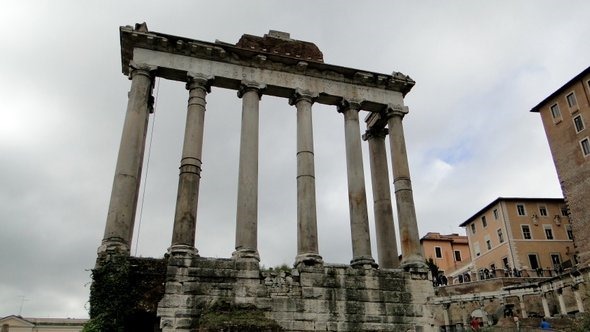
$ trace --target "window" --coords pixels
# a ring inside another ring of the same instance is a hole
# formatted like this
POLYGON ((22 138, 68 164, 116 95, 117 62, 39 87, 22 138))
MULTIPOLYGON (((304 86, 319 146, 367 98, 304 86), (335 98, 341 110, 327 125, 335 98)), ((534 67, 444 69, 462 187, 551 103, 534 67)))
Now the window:
POLYGON ((481 219, 483 228, 486 228, 487 226, 487 221, 485 216, 482 216, 481 219))
POLYGON ((552 117, 555 120, 560 120, 561 118, 561 113, 558 105, 557 104, 553 104, 550 109, 552 117))
POLYGON ((545 225, 544 228, 546 238, 549 240, 553 239, 553 235, 551 226, 545 225))
POLYGON ((588 138, 587 137, 580 141, 581 148, 584 156, 586 157, 586 156, 590 155, 590 142, 588 138))
POLYGON ((525 216, 526 214, 525 208, 523 204, 518 204, 516 205, 517 209, 517 212, 519 216, 525 216))
POLYGON ((562 206, 561 209, 561 215, 565 217, 569 216, 568 215, 568 211, 567 206, 562 206))
POLYGON ((474 222, 473 224, 472 222, 471 227, 472 234, 475 234, 476 232, 476 227, 474 222))
POLYGON ((540 206, 539 208, 539 212, 541 216, 547 216, 547 210, 545 206, 540 206))
POLYGON ((486 235, 484 238, 486 245, 487 249, 490 250, 491 250, 492 247, 490 237, 489 239, 489 235, 486 235))
POLYGON ((573 240, 573 233, 572 226, 570 225, 566 225, 566 230, 567 236, 569 240, 573 240))
POLYGON ((540 267, 537 255, 535 254, 528 254, 529 261, 530 265, 530 268, 534 270, 538 269, 540 267))
POLYGON ((502 229, 498 229, 497 231, 499 243, 503 243, 504 241, 503 236, 502 229))
POLYGON ((521 225, 521 226, 522 231, 523 239, 531 239, 531 233, 529 225, 521 225))
POLYGON ((577 133, 578 133, 585 129, 585 126, 582 118, 581 115, 578 115, 573 118, 573 120, 576 132, 577 133))
POLYGON ((508 269, 509 268, 509 264, 508 259, 509 258, 505 257, 503 258, 502 259, 502 260, 504 268, 508 269))
POLYGON ((474 245, 474 255, 476 256, 480 256, 480 247, 479 242, 476 242, 474 245))
POLYGON ((455 261, 459 262, 462 261, 461 252, 462 251, 456 250, 454 252, 455 261))
POLYGON ((440 247, 436 247, 434 248, 435 250, 435 257, 438 258, 442 258, 442 251, 440 247))
POLYGON ((559 267, 561 263, 560 254, 558 253, 551 253, 550 255, 552 264, 554 268, 558 268, 559 267))
POLYGON ((572 108, 576 106, 577 104, 576 97, 574 92, 572 92, 566 96, 566 99, 569 107, 572 108))
POLYGON ((496 209, 494 209, 493 212, 494 219, 497 220, 498 218, 498 210, 496 209))

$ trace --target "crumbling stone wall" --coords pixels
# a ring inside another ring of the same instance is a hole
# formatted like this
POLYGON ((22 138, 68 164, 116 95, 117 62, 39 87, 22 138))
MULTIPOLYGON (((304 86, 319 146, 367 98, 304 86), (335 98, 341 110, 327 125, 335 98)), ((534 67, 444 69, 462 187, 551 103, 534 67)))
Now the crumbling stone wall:
POLYGON ((185 258, 170 258, 165 294, 158 308, 158 314, 161 318, 162 331, 194 330, 200 327, 204 313, 220 303, 226 303, 238 307, 250 306, 263 313, 266 318, 276 323, 286 331, 384 331, 431 330, 431 315, 425 299, 434 293, 425 271, 412 273, 399 270, 381 270, 370 268, 353 268, 343 265, 305 266, 285 272, 259 271, 258 263, 228 259, 185 258))
POLYGON ((142 258, 113 254, 103 254, 98 257, 95 267, 92 271, 92 283, 89 302, 90 306, 90 320, 84 327, 84 332, 125 331, 154 331, 158 329, 159 320, 156 314, 158 302, 163 298, 167 259, 142 258))

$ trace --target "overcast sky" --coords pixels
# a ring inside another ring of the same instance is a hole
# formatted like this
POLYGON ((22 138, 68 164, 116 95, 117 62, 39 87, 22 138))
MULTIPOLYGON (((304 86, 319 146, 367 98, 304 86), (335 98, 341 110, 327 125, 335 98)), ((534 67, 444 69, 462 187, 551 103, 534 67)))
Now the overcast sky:
MULTIPOLYGON (((395 70, 411 76, 417 83, 404 102, 411 109, 404 122, 420 235, 430 231, 465 233, 458 225, 498 196, 562 197, 539 115, 528 110, 589 65, 590 1, 572 1, 234 1, 146 1, 43 1, 3 0, 0 6, 0 316, 15 314, 44 317, 87 317, 90 274, 103 233, 130 83, 121 72, 119 26, 146 21, 150 30, 206 41, 236 42, 244 33, 262 36, 270 29, 289 32, 293 38, 313 42, 322 50, 326 63, 389 74, 395 70)), ((284 99, 262 96, 260 114, 259 249, 263 265, 292 264, 296 253, 295 111, 284 99)), ((230 257, 234 246, 241 102, 234 92, 217 88, 208 95, 196 245, 203 257, 230 257)), ((158 80, 154 93, 157 99, 150 125, 149 165, 144 166, 145 197, 140 198, 141 221, 137 220, 132 251, 141 256, 162 257, 170 244, 188 93, 180 82, 158 80)), ((314 105, 314 133, 320 254, 330 263, 348 263, 352 255, 348 214, 343 118, 334 107, 314 105)), ((369 208, 372 204, 368 158, 364 160, 369 208)), ((373 256, 376 251, 371 210, 373 256)))

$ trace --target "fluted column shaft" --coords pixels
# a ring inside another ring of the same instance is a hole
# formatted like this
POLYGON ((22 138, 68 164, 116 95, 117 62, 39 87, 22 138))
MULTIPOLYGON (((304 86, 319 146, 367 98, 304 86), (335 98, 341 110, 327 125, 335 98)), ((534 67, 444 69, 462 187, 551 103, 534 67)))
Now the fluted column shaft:
POLYGON ((119 150, 105 230, 102 244, 99 248, 99 252, 114 251, 129 254, 132 238, 140 184, 149 114, 151 110, 151 95, 153 87, 153 72, 156 67, 136 65, 132 63, 130 72, 131 86, 119 150))
POLYGON ((258 187, 258 159, 259 137, 259 102, 262 91, 266 86, 252 82, 243 82, 238 92, 238 96, 242 99, 242 115, 240 145, 238 189, 236 227, 236 240, 235 251, 233 255, 236 258, 251 258, 259 260, 259 256, 257 248, 258 187))
POLYGON ((376 265, 371 253, 370 236, 369 228, 363 165, 359 119, 360 103, 344 101, 339 107, 339 112, 344 114, 345 132, 346 155, 349 203, 353 258, 351 262, 351 266, 358 266, 367 264, 376 265))
POLYGON ((209 85, 210 79, 201 75, 189 74, 188 81, 186 86, 189 91, 189 95, 183 147, 180 168, 179 180, 173 231, 170 253, 185 253, 198 254, 195 244, 197 211, 199 190, 202 166, 202 152, 204 128, 204 122, 206 107, 206 95, 209 91, 209 85))
POLYGON ((408 268, 412 267, 423 268, 427 267, 420 248, 418 228, 412 189, 404 134, 402 122, 403 116, 408 113, 407 109, 400 106, 391 106, 388 111, 389 118, 388 123, 390 134, 390 144, 393 169, 395 195, 398 214, 398 219, 402 252, 402 260, 401 265, 408 268))
POLYGON ((312 104, 317 95, 305 91, 296 91, 290 100, 291 105, 295 104, 297 109, 297 255, 295 265, 303 263, 312 265, 313 264, 322 263, 322 259, 318 251, 318 242, 316 200, 314 156, 312 119, 312 104))
POLYGON ((369 147, 372 187, 373 192, 375 227, 377 243, 378 257, 378 263, 381 268, 397 268, 399 263, 392 205, 386 152, 385 140, 388 130, 385 128, 381 129, 368 129, 363 138, 369 142, 369 147))

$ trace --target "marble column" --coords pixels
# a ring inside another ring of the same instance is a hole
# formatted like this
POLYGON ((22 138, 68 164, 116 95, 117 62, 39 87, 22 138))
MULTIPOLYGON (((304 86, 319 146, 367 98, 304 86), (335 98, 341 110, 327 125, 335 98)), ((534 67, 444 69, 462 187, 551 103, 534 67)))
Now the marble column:
POLYGON ((339 107, 339 112, 344 115, 345 131, 346 155, 350 217, 353 257, 351 261, 351 266, 362 266, 367 264, 377 266, 371 254, 370 236, 369 229, 364 176, 359 119, 360 103, 358 102, 343 100, 339 107))
POLYGON ((450 305, 452 304, 448 303, 444 303, 443 306, 443 315, 445 330, 448 328, 450 329, 450 305))
POLYGON ((524 300, 524 296, 519 296, 519 301, 521 312, 521 317, 524 318, 528 318, 528 315, 526 309, 526 305, 524 300))
POLYGON ((202 152, 204 128, 204 122, 206 107, 206 95, 210 90, 211 78, 198 74, 189 73, 186 87, 189 92, 189 96, 181 161, 174 223, 171 246, 169 250, 171 254, 184 253, 198 255, 198 251, 195 247, 196 223, 199 189, 202 166, 202 152))
POLYGON ((97 249, 99 253, 115 251, 120 253, 129 254, 132 238, 140 184, 149 114, 152 110, 152 92, 155 67, 131 63, 130 68, 131 89, 128 94, 128 102, 118 156, 104 235, 101 246, 97 249))
POLYGON ((395 192, 402 253, 402 260, 401 265, 405 268, 428 268, 422 255, 420 244, 411 182, 405 141, 402 122, 403 117, 408 113, 407 107, 396 105, 390 105, 387 111, 390 141, 391 155, 394 180, 393 180, 395 192))
POLYGON ((547 293, 545 293, 544 295, 543 293, 541 300, 542 298, 542 305, 544 313, 544 317, 549 317, 551 316, 548 304, 547 295, 547 293))
POLYGON ((237 205, 236 224, 236 238, 235 251, 232 256, 239 259, 253 259, 259 262, 259 256, 257 248, 257 228, 258 206, 258 161, 259 139, 259 101, 266 86, 255 82, 243 81, 238 91, 238 97, 242 98, 242 118, 241 127, 237 205))
POLYGON ((297 112, 297 222, 297 254, 295 262, 296 266, 300 264, 312 265, 323 263, 322 258, 319 254, 318 247, 315 177, 313 135, 312 120, 312 105, 318 93, 297 90, 290 99, 289 103, 296 106, 297 112))
POLYGON ((578 285, 574 286, 576 287, 572 286, 572 292, 573 292, 577 307, 578 311, 582 313, 585 312, 583 302, 578 285))
POLYGON ((388 133, 387 128, 378 129, 372 128, 367 130, 363 137, 369 144, 371 176, 373 195, 374 214, 379 266, 382 268, 395 268, 399 267, 399 260, 391 199, 385 141, 385 137, 388 133))
POLYGON ((567 315, 567 312, 562 289, 558 289, 557 292, 558 303, 559 303, 560 314, 565 315, 567 315))

